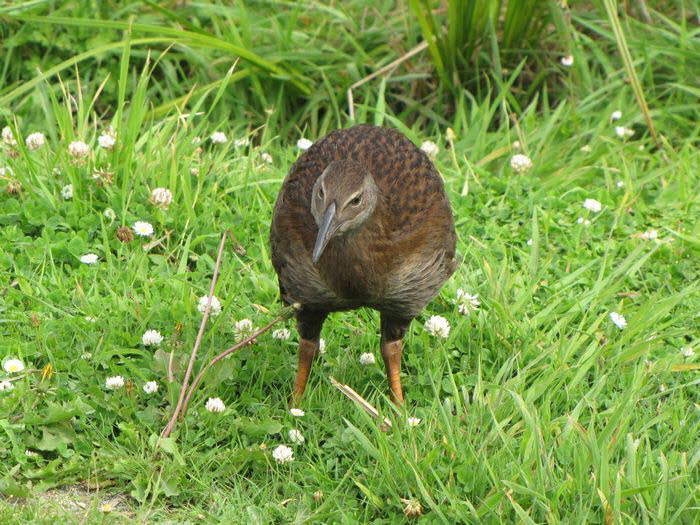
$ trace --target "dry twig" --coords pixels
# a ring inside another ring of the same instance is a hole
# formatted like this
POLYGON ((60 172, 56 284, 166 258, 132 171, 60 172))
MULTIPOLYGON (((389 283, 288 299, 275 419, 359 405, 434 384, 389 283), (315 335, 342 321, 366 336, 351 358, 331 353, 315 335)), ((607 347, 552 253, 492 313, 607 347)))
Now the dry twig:
POLYGON ((296 304, 286 308, 272 321, 269 324, 235 345, 221 352, 208 363, 198 374, 190 387, 184 402, 181 417, 182 419, 186 414, 190 399, 203 376, 208 370, 212 366, 222 359, 243 347, 254 342, 259 336, 272 328, 278 322, 289 318, 300 305, 296 304))
MULTIPOLYGON (((255 341, 259 336, 267 331, 278 322, 289 318, 301 306, 297 304, 286 308, 272 321, 263 328, 237 344, 223 351, 206 364, 198 374, 190 386, 189 383, 197 353, 200 345, 211 308, 211 303, 218 277, 224 245, 228 234, 236 245, 235 237, 228 231, 222 235, 220 243, 206 307, 183 381, 176 407, 167 425, 161 434, 161 438, 167 438, 172 432, 178 419, 182 419, 186 414, 190 400, 200 381, 208 369, 219 361, 242 347, 255 341)), ((169 377, 172 373, 172 352, 169 367, 169 377)))
POLYGON ((403 62, 427 48, 428 44, 424 41, 419 44, 409 51, 397 59, 369 75, 354 83, 348 88, 347 92, 349 115, 350 119, 354 121, 354 105, 353 90, 376 77, 394 69, 403 62))
POLYGON ((216 261, 206 308, 203 315, 199 330, 190 358, 176 407, 170 420, 160 436, 163 437, 168 437, 172 431, 178 418, 186 394, 187 388, 199 347, 200 346, 204 331, 210 312, 212 299, 218 277, 221 260, 226 238, 226 231, 221 238, 216 261))
POLYGON ((382 420, 383 426, 389 428, 392 426, 390 420, 385 417, 381 418, 379 411, 349 386, 341 383, 331 376, 329 376, 331 383, 347 397, 358 404, 363 410, 373 417, 382 420))

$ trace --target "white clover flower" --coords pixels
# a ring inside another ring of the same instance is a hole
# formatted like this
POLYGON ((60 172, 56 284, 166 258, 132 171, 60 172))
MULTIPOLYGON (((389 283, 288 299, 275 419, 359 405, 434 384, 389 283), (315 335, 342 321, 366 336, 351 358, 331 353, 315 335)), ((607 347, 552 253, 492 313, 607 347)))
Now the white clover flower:
POLYGON ((193 138, 191 142, 193 145, 197 145, 201 143, 202 140, 201 137, 197 136, 193 138))
POLYGON ((44 134, 39 132, 35 132, 27 136, 26 141, 26 145, 29 150, 35 150, 39 148, 45 144, 45 138, 44 134))
POLYGON ((95 264, 98 262, 99 258, 96 254, 92 253, 87 253, 89 254, 82 255, 80 258, 80 262, 90 265, 95 264))
POLYGON ((512 144, 512 148, 516 150, 520 150, 522 146, 520 141, 519 140, 515 140, 512 144))
POLYGON ((264 152, 262 153, 261 153, 260 157, 262 161, 268 164, 272 164, 273 162, 273 158, 270 153, 264 152))
MULTIPOLYGON (((213 318, 221 313, 221 304, 217 297, 212 295, 211 300, 210 314, 213 318)), ((198 311, 203 314, 206 310, 208 302, 209 296, 208 295, 200 297, 198 304, 198 311)))
POLYGON ((309 149, 313 144, 314 143, 310 140, 305 138, 300 138, 297 142, 297 147, 300 149, 304 151, 309 149))
POLYGON ((71 156, 77 159, 81 159, 86 157, 90 154, 90 149, 88 145, 84 142, 80 141, 74 141, 69 144, 68 150, 71 156))
POLYGON ((235 147, 239 147, 248 146, 250 143, 250 139, 246 137, 234 140, 234 145, 235 147))
POLYGON ((115 390, 119 389, 123 387, 125 383, 123 376, 113 376, 107 378, 105 382, 105 388, 111 390, 115 390))
POLYGON ((615 128, 615 132, 618 137, 623 138, 629 137, 633 135, 634 135, 634 130, 623 126, 616 126, 615 128))
POLYGON ((321 338, 320 337, 318 352, 322 355, 326 353, 326 343, 325 339, 321 338))
POLYGON ((612 121, 616 121, 621 119, 622 117, 622 113, 620 110, 616 110, 611 113, 610 120, 612 121))
POLYGON ((458 306, 458 310, 460 314, 464 315, 468 315, 478 309, 480 305, 478 298, 478 294, 470 294, 466 292, 462 289, 458 289, 456 295, 456 301, 455 301, 458 306))
POLYGON ((690 358, 694 356, 694 350, 689 346, 680 349, 681 354, 685 357, 690 358))
POLYGON ((602 204, 598 201, 594 199, 588 198, 584 200, 583 207, 588 210, 592 212, 597 213, 601 211, 602 209, 602 204))
POLYGON ((622 330, 623 329, 627 326, 627 322, 624 316, 616 312, 611 312, 609 315, 612 321, 618 328, 622 330))
POLYGON ((157 207, 163 209, 167 209, 171 203, 173 198, 172 192, 166 188, 156 188, 152 190, 150 198, 150 202, 157 207))
POLYGON ((282 464, 289 462, 293 460, 293 450, 285 445, 280 445, 276 447, 272 453, 273 458, 279 463, 282 464))
POLYGON ((659 391, 662 393, 666 391, 667 389, 666 385, 665 384, 661 384, 659 387, 659 391))
POLYGON ((410 519, 414 519, 417 518, 423 514, 423 508, 421 504, 418 500, 414 499, 410 499, 400 498, 401 503, 403 503, 403 512, 406 517, 410 519))
POLYGON ((111 150, 114 148, 116 141, 114 135, 108 132, 106 132, 101 134, 98 138, 98 145, 104 149, 111 150))
POLYGON ((625 184, 624 185, 624 181, 620 180, 616 182, 616 187, 619 188, 623 188, 625 184))
POLYGON ((655 240, 658 238, 658 234, 657 230, 653 229, 650 229, 640 234, 639 237, 644 240, 655 240))
POLYGON ((584 144, 579 150, 585 153, 588 153, 592 152, 592 147, 588 144, 584 144))
POLYGON ((114 221, 116 218, 116 214, 113 209, 109 208, 106 208, 103 213, 105 217, 111 221, 114 221))
POLYGON ((16 358, 12 358, 5 361, 3 365, 4 370, 8 373, 16 373, 21 372, 26 368, 21 360, 16 358))
POLYGON ((69 200, 72 199, 73 195, 73 186, 72 184, 68 184, 61 189, 61 195, 65 200, 69 200))
POLYGON ((526 240, 526 244, 529 246, 532 246, 533 242, 533 241, 530 237, 530 240, 529 238, 527 242, 526 240))
POLYGON ((149 381, 144 384, 142 388, 143 388, 143 390, 146 394, 150 394, 155 393, 158 389, 158 385, 156 381, 149 381))
POLYGON ((236 337, 236 340, 240 341, 246 338, 252 334, 254 330, 253 322, 249 319, 242 319, 233 323, 233 330, 236 337))
POLYGON ((222 132, 218 131, 212 133, 210 137, 211 142, 215 144, 221 144, 226 143, 227 139, 226 135, 222 132))
POLYGON ((86 360, 90 360, 92 357, 92 353, 90 352, 86 352, 81 355, 81 359, 86 360))
POLYGON ((432 159, 436 157, 439 152, 439 148, 437 144, 431 141, 427 140, 422 143, 419 149, 426 154, 432 159))
POLYGON ((95 317, 91 316, 86 316, 85 315, 84 320, 88 322, 95 323, 97 322, 97 319, 95 317))
POLYGON ((13 174, 14 173, 11 167, 7 166, 3 167, 0 167, 0 176, 6 176, 11 177, 13 174))
POLYGON ((531 159, 527 155, 521 154, 516 154, 511 158, 510 163, 511 167, 515 172, 519 173, 523 173, 527 171, 532 168, 533 164, 531 159))
POLYGON ((283 340, 287 340, 290 338, 291 334, 290 330, 285 328, 281 329, 278 329, 274 331, 273 331, 272 335, 273 339, 283 340))
POLYGON ((28 457, 36 457, 40 455, 38 453, 28 449, 26 449, 25 452, 25 456, 28 457))
POLYGON ((289 411, 292 416, 297 417, 303 417, 305 414, 304 410, 296 408, 293 408, 289 411))
POLYGON ((220 398, 216 397, 217 398, 209 398, 205 406, 206 410, 210 412, 217 413, 223 412, 225 410, 225 406, 223 402, 220 398))
POLYGON ((145 332, 142 337, 142 342, 144 346, 159 346, 162 342, 164 338, 159 331, 150 329, 145 332))
POLYGON ((409 417, 407 420, 407 422, 410 427, 414 427, 418 426, 421 422, 421 419, 419 418, 413 417, 409 417))
POLYGON ((300 444, 304 443, 305 439, 301 432, 299 430, 295 429, 291 429, 288 433, 289 438, 291 442, 296 444, 300 444))
POLYGON ((147 237, 152 235, 154 231, 152 224, 144 221, 136 221, 134 224, 133 229, 136 234, 140 236, 145 236, 147 237))
POLYGON ((9 126, 5 126, 2 130, 2 139, 4 143, 10 146, 16 146, 17 142, 10 127, 9 126))
POLYGON ((578 217, 577 222, 579 224, 581 224, 585 226, 589 226, 591 223, 591 221, 582 217, 578 217))
POLYGON ((4 380, 5 381, 0 381, 0 392, 5 391, 10 391, 15 388, 14 387, 14 386, 10 381, 4 380))
POLYGON ((560 59, 560 62, 563 66, 568 67, 572 66, 574 62, 574 56, 570 54, 565 56, 560 59))
POLYGON ((360 365, 361 364, 367 366, 367 365, 371 365, 375 364, 375 356, 371 353, 362 353, 359 358, 360 365))
POLYGON ((450 326, 448 320, 441 316, 434 315, 430 317, 426 322, 424 326, 426 331, 432 335, 444 338, 448 338, 450 330, 450 326))

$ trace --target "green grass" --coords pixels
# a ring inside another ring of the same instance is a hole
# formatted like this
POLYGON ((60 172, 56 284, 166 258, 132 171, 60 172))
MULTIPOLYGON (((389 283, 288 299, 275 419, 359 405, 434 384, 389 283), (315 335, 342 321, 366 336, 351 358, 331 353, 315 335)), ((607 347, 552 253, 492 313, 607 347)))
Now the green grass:
MULTIPOLYGON (((696 523, 700 502, 700 398, 698 394, 700 341, 700 217, 697 103, 689 103, 698 46, 690 39, 671 47, 671 34, 691 35, 679 20, 650 31, 649 48, 628 33, 627 41, 664 150, 655 149, 624 73, 609 26, 585 12, 575 14, 575 65, 569 70, 555 68, 557 91, 539 91, 531 104, 521 104, 519 71, 494 82, 492 94, 478 99, 460 92, 451 112, 433 120, 426 117, 437 105, 409 118, 405 93, 368 87, 355 119, 398 127, 418 144, 429 138, 441 146, 437 159, 455 214, 462 264, 407 335, 402 379, 408 400, 404 412, 392 408, 379 356, 378 317, 371 311, 335 314, 323 328, 328 350, 316 365, 302 406, 307 415, 294 419, 285 408, 296 368, 296 331, 288 342, 266 334, 209 373, 172 440, 157 448, 157 436, 169 418, 180 384, 167 382, 170 351, 176 377, 181 378, 201 320, 196 301, 208 291, 220 235, 229 227, 241 247, 227 246, 216 291, 224 311, 207 326, 197 366, 234 342, 233 321, 248 318, 261 327, 280 310, 276 277, 269 261, 268 228, 277 189, 299 152, 294 143, 302 135, 285 110, 255 113, 259 126, 251 127, 244 98, 234 109, 230 90, 240 79, 223 67, 206 91, 194 92, 183 115, 168 104, 190 88, 161 73, 173 59, 128 43, 119 47, 108 76, 81 64, 79 77, 41 79, 2 112, 21 138, 36 130, 46 133, 47 144, 34 152, 21 145, 0 152, 0 167, 10 167, 0 185, 0 358, 20 357, 28 370, 9 376, 16 388, 0 393, 0 512, 3 522, 123 522, 125 516, 140 521, 403 523, 403 499, 419 501, 425 523, 696 523), (386 432, 330 385, 329 375, 351 386, 394 421, 394 430, 386 432), (84 497, 80 512, 46 496, 48 490, 81 483, 103 488, 84 497), (270 453, 296 427, 306 437, 289 464, 277 465, 270 453), (154 224, 154 237, 121 243, 115 232, 141 219, 154 224), (444 315, 453 327, 447 340, 431 337, 422 327, 429 315, 444 315), (453 303, 458 288, 479 294, 480 309, 467 317, 453 303), (154 187, 168 187, 175 196, 168 210, 157 209, 147 200, 154 187), (86 162, 75 162, 68 153, 68 143, 80 139, 93 146, 86 162), (518 151, 532 157, 533 169, 516 175, 508 162, 518 151), (110 125, 118 135, 114 152, 98 148, 97 137, 110 125), (140 344, 145 329, 157 329, 166 337, 159 350, 140 344), (222 398, 226 412, 212 415, 203 409, 208 397, 222 398), (105 378, 124 375, 128 388, 108 392, 105 378), (100 512, 101 502, 120 496, 122 503, 113 513, 100 512), (621 331, 608 318, 614 310, 624 315, 629 325, 621 331), (214 130, 225 131, 229 142, 216 146, 207 139, 214 130), (581 206, 586 197, 601 201, 601 213, 589 212, 581 206), (636 130, 626 141, 613 133, 617 123, 636 130), (379 364, 362 367, 357 357, 373 351, 379 364), (146 396, 141 386, 152 379, 159 383, 158 393, 146 396), (100 257, 94 267, 78 261, 88 251, 100 257), (686 60, 673 69, 665 60, 680 53, 686 60), (660 239, 644 240, 638 234, 655 228, 660 239), (65 201, 60 189, 72 183, 73 198, 65 201), (423 419, 416 428, 404 425, 408 415, 423 419), (624 112, 620 122, 609 122, 614 109, 624 112), (7 193, 10 182, 22 184, 20 193, 7 193), (447 140, 447 124, 456 132, 454 141, 447 140), (236 146, 232 140, 246 137, 253 142, 236 146)), ((322 94, 291 110, 305 114, 308 139, 347 122, 342 101, 322 94), (336 117, 310 117, 330 104, 336 117)), ((38 76, 7 65, 15 90, 38 76)), ((188 50, 185 55, 195 70, 201 65, 188 50)), ((35 59, 51 63, 56 57, 48 53, 35 59)))

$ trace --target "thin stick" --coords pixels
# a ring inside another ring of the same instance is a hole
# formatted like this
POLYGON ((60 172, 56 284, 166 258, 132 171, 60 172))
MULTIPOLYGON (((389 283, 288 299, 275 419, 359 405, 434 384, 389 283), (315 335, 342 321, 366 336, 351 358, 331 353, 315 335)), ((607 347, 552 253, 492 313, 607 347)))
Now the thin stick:
POLYGON ((204 331, 210 312, 212 299, 217 281, 224 246, 226 238, 226 232, 224 232, 221 239, 218 252, 206 307, 203 316, 198 333, 191 355, 186 373, 184 378, 176 407, 170 420, 160 436, 166 438, 170 435, 175 425, 178 418, 187 389, 188 382, 192 372, 198 349, 201 343, 204 331))
MULTIPOLYGON (((329 376, 331 383, 342 393, 350 399, 355 402, 366 412, 373 417, 378 419, 382 419, 377 409, 374 407, 349 386, 341 383, 331 376, 329 376)), ((383 420, 383 424, 387 427, 391 427, 391 421, 384 417, 383 420)))
POLYGON ((190 399, 205 373, 215 364, 232 353, 253 342, 262 334, 269 330, 277 323, 290 317, 291 313, 299 307, 295 304, 282 312, 274 319, 269 324, 235 345, 223 351, 210 361, 198 374, 190 387, 184 402, 180 417, 184 418, 187 411, 190 399))
POLYGON ((419 44, 402 56, 376 71, 351 85, 347 91, 349 114, 351 120, 354 120, 354 102, 352 90, 358 87, 382 74, 395 68, 403 62, 427 48, 429 44, 425 41, 419 44))
POLYGON ((168 367, 168 381, 169 383, 173 383, 175 379, 174 377, 173 366, 174 354, 174 350, 171 350, 169 358, 168 367))

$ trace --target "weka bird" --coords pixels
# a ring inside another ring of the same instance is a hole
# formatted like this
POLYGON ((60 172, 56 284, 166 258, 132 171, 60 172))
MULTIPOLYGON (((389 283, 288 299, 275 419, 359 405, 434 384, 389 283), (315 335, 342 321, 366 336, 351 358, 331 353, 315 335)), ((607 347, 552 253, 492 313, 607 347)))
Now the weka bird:
POLYGON ((456 268, 454 220, 440 175, 428 157, 397 130, 359 124, 348 129, 334 131, 305 151, 292 167, 283 183, 274 209, 270 235, 273 266, 278 274, 281 296, 286 304, 301 303, 296 316, 300 335, 299 364, 291 402, 299 401, 305 389, 312 363, 318 351, 322 324, 330 312, 369 307, 381 313, 381 352, 386 368, 392 399, 397 405, 403 402, 400 374, 402 339, 411 321, 437 293, 456 268))

